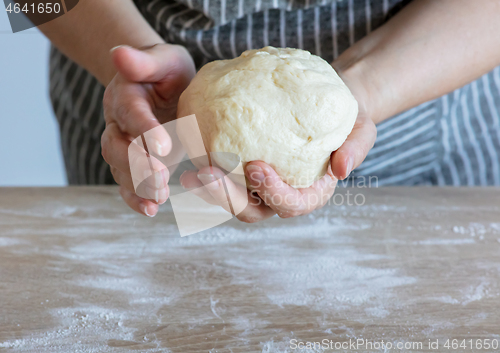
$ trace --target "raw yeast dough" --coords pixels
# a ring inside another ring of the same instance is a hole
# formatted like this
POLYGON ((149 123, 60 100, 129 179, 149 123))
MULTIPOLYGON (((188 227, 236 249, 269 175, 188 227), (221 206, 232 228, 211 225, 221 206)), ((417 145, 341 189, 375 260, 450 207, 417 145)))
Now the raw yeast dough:
MULTIPOLYGON (((189 86, 180 97, 178 108, 178 118, 195 114, 207 152, 230 152, 239 156, 243 164, 256 160, 264 161, 274 168, 281 178, 290 185, 297 188, 308 187, 326 173, 331 153, 340 147, 352 129, 358 112, 357 102, 330 64, 319 57, 298 49, 266 47, 262 49, 245 51, 239 58, 211 62, 202 67, 189 86)), ((222 155, 214 158, 215 162, 226 169, 235 163, 222 155)), ((183 143, 189 152, 189 142, 186 137, 180 136, 183 143)))

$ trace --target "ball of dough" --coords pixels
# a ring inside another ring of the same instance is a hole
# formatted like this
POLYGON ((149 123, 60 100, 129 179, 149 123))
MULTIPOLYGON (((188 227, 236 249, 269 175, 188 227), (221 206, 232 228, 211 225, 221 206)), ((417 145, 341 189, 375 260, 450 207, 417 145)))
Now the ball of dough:
MULTIPOLYGON (((211 62, 202 67, 180 98, 178 106, 178 118, 195 114, 207 152, 230 152, 239 156, 243 164, 257 160, 264 161, 274 168, 283 181, 296 188, 305 188, 324 176, 328 167, 330 154, 341 146, 352 129, 358 112, 358 106, 354 97, 329 63, 321 58, 303 50, 287 48, 268 47, 246 51, 239 58, 211 62)), ((216 163, 228 170, 235 163, 222 155, 214 158, 216 163)))

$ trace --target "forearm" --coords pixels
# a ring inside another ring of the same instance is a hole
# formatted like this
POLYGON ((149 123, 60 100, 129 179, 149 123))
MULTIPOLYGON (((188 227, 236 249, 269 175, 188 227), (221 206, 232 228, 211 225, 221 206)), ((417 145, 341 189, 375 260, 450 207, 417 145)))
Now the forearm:
POLYGON ((496 0, 485 0, 478 2, 467 0, 416 0, 406 7, 386 24, 370 34, 343 53, 333 64, 335 68, 344 79, 356 86, 358 80, 363 87, 361 94, 365 95, 368 114, 377 123, 405 110, 448 93, 474 80, 500 64, 500 38, 499 34, 500 2, 496 0))
POLYGON ((147 46, 164 42, 162 38, 153 30, 130 0, 82 0, 72 11, 50 22, 38 27, 51 41, 54 45, 66 55, 93 74, 105 87, 114 76, 116 72, 110 59, 109 50, 115 46, 125 44, 135 47, 147 46))

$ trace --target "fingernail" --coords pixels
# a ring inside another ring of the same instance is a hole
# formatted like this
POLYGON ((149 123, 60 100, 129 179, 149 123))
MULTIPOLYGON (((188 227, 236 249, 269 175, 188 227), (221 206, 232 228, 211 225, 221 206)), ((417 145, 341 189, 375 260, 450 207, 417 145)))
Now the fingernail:
POLYGON ((126 47, 130 48, 130 46, 126 45, 119 45, 117 46, 116 46, 110 49, 110 53, 111 53, 117 49, 121 47, 126 47))
POLYGON ((354 163, 354 161, 352 157, 350 157, 347 164, 346 175, 346 179, 349 176, 352 171, 354 163))
POLYGON ((184 190, 189 191, 196 189, 198 188, 196 187, 192 187, 184 185, 181 181, 181 186, 182 186, 184 190))
POLYGON ((159 141, 155 141, 155 148, 156 152, 159 156, 163 156, 162 153, 162 147, 159 141))
POLYGON ((146 216, 151 217, 151 218, 155 216, 155 214, 151 214, 148 212, 148 208, 147 206, 143 206, 143 211, 146 216))
POLYGON ((184 183, 184 181, 181 181, 180 183, 184 190, 189 191, 196 189, 198 188, 196 187, 186 186, 184 183))
POLYGON ((250 178, 256 181, 262 181, 264 178, 264 174, 262 168, 259 167, 254 165, 249 165, 251 166, 247 166, 247 172, 250 178))
POLYGON ((215 190, 219 188, 219 182, 215 179, 214 175, 210 174, 198 174, 198 178, 204 185, 204 186, 208 188, 206 189, 215 190))
POLYGON ((185 184, 184 175, 188 172, 187 170, 185 171, 180 175, 179 179, 180 183, 184 190, 188 191, 194 189, 193 187, 186 186, 185 184))
POLYGON ((179 180, 179 181, 181 185, 184 189, 186 189, 186 185, 185 187, 183 177, 185 175, 187 171, 185 171, 180 175, 179 180))

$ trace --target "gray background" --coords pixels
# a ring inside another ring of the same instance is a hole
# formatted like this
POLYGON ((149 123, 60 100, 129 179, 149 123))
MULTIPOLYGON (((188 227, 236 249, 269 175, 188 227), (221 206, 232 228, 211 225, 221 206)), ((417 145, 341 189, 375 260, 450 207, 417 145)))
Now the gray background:
POLYGON ((60 150, 58 128, 52 112, 48 97, 48 56, 49 42, 36 28, 13 34, 11 30, 7 15, 2 4, 0 11, 0 161, 0 186, 59 186, 66 185, 66 178, 60 150))

